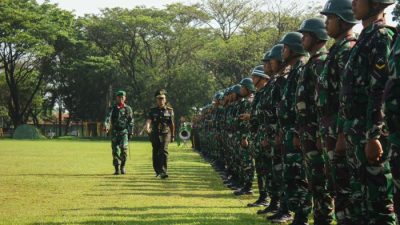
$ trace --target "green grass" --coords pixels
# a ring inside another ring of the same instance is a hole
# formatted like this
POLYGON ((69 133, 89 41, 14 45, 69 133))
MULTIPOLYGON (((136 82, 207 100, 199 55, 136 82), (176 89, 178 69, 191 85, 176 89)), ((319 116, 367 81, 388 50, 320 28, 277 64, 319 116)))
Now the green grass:
POLYGON ((231 191, 224 188, 219 177, 206 162, 201 159, 196 152, 174 145, 170 145, 170 153, 169 168, 170 180, 161 180, 154 177, 151 161, 151 145, 147 142, 135 142, 131 144, 132 159, 128 161, 127 169, 128 174, 124 176, 113 176, 110 142, 102 141, 73 141, 63 140, 41 141, 26 141, 0 140, 0 224, 46 224, 126 224, 149 225, 196 224, 202 225, 267 224, 263 217, 254 215, 257 209, 251 209, 244 207, 248 202, 256 200, 257 196, 249 197, 234 197, 231 191))

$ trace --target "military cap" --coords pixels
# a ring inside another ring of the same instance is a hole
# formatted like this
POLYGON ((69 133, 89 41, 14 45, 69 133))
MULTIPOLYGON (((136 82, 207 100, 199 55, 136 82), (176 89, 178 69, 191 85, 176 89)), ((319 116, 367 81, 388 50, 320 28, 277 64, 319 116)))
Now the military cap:
POLYGON ((167 94, 167 93, 165 89, 161 89, 159 90, 155 93, 155 97, 158 98, 165 98, 167 94))
POLYGON ((320 18, 312 18, 310 19, 304 20, 300 27, 299 32, 302 33, 306 32, 313 33, 318 39, 326 41, 329 39, 326 28, 324 20, 320 18))
POLYGON ((251 75, 253 76, 257 76, 268 79, 270 78, 269 76, 265 74, 263 65, 258 65, 260 66, 256 66, 252 71, 251 75))
POLYGON ((325 5, 323 11, 322 9, 321 14, 326 15, 335 15, 342 19, 344 21, 351 24, 356 24, 357 20, 355 19, 354 14, 352 10, 352 0, 328 0, 325 5))
POLYGON ((122 90, 120 90, 116 92, 116 96, 126 96, 126 92, 122 90))

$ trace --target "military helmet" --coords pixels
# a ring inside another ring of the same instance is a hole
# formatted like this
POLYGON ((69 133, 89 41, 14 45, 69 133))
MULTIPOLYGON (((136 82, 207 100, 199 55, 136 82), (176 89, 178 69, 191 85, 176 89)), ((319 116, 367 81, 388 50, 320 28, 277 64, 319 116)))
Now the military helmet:
POLYGON ((267 51, 264 55, 263 59, 261 60, 264 62, 268 62, 270 59, 270 51, 267 51))
POLYGON ((251 74, 252 76, 256 76, 268 79, 270 78, 269 76, 265 74, 263 65, 258 65, 260 66, 257 66, 253 69, 251 74))
POLYGON ((236 94, 240 95, 240 93, 241 85, 237 84, 233 86, 232 89, 232 93, 236 93, 236 94))
POLYGON ((355 24, 358 22, 357 21, 354 16, 352 9, 352 0, 328 0, 324 7, 324 8, 321 12, 321 14, 326 15, 335 15, 342 19, 344 21, 351 24, 355 24))
POLYGON ((249 91, 254 92, 256 91, 256 89, 254 85, 253 80, 250 78, 245 78, 240 81, 240 85, 248 89, 249 91))
POLYGON ((304 20, 300 27, 300 29, 298 30, 300 33, 307 32, 315 34, 318 39, 326 41, 329 39, 326 28, 324 20, 319 18, 313 18, 305 20, 304 20))
POLYGON ((388 5, 396 3, 395 2, 395 0, 370 0, 375 3, 388 4, 388 5))
POLYGON ((306 55, 306 53, 302 44, 302 34, 298 32, 289 32, 281 39, 280 43, 281 43, 288 46, 293 52, 303 55, 306 55))
POLYGON ((271 49, 270 58, 273 59, 274 59, 281 62, 282 60, 282 52, 284 45, 282 44, 278 44, 276 45, 271 49))
POLYGON ((214 96, 214 100, 221 100, 224 94, 222 91, 218 91, 214 96))

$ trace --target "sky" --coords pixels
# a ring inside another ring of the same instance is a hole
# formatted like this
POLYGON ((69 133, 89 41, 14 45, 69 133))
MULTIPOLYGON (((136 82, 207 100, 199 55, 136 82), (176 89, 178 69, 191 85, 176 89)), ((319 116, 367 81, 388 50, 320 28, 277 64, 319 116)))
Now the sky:
MULTIPOLYGON (((151 7, 162 8, 166 5, 178 2, 188 4, 199 2, 199 0, 50 0, 51 3, 58 3, 59 7, 67 10, 72 11, 78 16, 82 16, 86 14, 95 14, 99 13, 101 9, 107 8, 117 7, 128 8, 132 8, 136 6, 144 6, 151 7)), ((388 24, 393 26, 397 24, 392 20, 391 13, 394 7, 394 5, 386 9, 387 16, 387 20, 388 24)), ((354 31, 358 32, 362 29, 361 25, 357 25, 354 31)), ((313 0, 323 4, 327 1, 324 0, 313 0)), ((311 0, 302 0, 306 3, 311 2, 311 0)), ((37 2, 42 3, 45 1, 43 0, 37 0, 37 2)))

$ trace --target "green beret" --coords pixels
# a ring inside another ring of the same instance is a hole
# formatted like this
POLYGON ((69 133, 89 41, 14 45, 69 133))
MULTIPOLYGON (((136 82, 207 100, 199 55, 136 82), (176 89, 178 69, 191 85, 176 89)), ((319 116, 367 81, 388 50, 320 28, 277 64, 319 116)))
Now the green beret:
POLYGON ((116 92, 116 96, 126 96, 126 92, 124 91, 120 90, 116 92))

